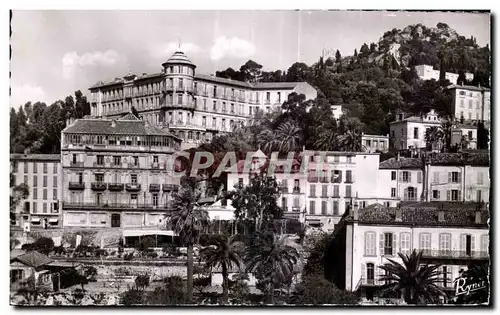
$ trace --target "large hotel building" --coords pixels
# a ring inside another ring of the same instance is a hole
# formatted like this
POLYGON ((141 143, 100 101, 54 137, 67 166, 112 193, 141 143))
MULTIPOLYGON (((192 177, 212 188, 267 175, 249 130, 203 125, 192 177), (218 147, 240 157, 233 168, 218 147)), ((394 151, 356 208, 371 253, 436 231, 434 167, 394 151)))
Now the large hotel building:
POLYGON ((315 99, 318 92, 306 82, 250 83, 195 73, 196 66, 188 59, 184 53, 177 51, 163 65, 161 73, 136 75, 131 73, 121 78, 116 78, 112 81, 106 82, 99 82, 90 88, 91 96, 91 116, 98 118, 118 118, 132 111, 132 106, 137 111, 141 119, 148 121, 151 125, 168 126, 171 133, 182 139, 182 149, 193 147, 205 141, 210 141, 215 134, 229 132, 249 119, 258 109, 268 111, 280 106, 287 98, 290 93, 304 94, 307 99, 315 99))

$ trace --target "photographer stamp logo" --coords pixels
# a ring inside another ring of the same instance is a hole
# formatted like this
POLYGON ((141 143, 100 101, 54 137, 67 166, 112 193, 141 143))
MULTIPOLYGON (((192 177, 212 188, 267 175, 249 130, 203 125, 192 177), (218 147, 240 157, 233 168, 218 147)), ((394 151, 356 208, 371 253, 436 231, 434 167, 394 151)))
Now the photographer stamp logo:
POLYGON ((487 285, 486 281, 485 280, 473 282, 472 283, 468 283, 468 279, 469 281, 471 280, 466 278, 460 277, 462 278, 457 278, 454 282, 456 286, 455 295, 457 296, 464 295, 468 295, 472 292, 477 291, 484 289, 486 289, 487 285))

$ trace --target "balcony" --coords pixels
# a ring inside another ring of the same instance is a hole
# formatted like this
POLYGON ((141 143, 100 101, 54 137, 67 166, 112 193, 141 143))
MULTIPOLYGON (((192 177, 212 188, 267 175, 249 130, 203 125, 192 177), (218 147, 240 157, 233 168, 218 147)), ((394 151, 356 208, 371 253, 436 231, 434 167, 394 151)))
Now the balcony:
POLYGON ((92 182, 91 185, 91 189, 95 191, 102 191, 106 190, 107 186, 106 183, 100 182, 92 182))
POLYGON ((84 167, 84 163, 82 162, 71 162, 70 165, 70 167, 80 167, 78 168, 84 167))
POLYGON ((344 182, 344 183, 348 184, 352 184, 353 182, 352 178, 346 178, 344 182))
POLYGON ((321 177, 320 180, 321 183, 328 183, 329 182, 327 177, 321 177))
POLYGON ((141 189, 141 184, 134 183, 136 184, 128 183, 130 184, 126 184, 125 187, 126 191, 133 192, 140 191, 141 189))
POLYGON ((292 193, 296 194, 300 194, 301 192, 300 193, 300 188, 298 187, 294 187, 292 191, 292 193))
POLYGON ((64 209, 75 209, 98 210, 128 210, 132 209, 155 210, 171 210, 170 204, 164 205, 166 204, 152 204, 136 203, 138 202, 132 203, 115 203, 109 202, 97 203, 93 202, 89 203, 80 203, 64 202, 63 205, 64 209))
POLYGON ((108 190, 111 191, 123 191, 124 187, 124 184, 118 183, 109 183, 108 186, 108 190))
POLYGON ((431 258, 436 259, 449 259, 480 260, 485 260, 489 259, 489 255, 487 251, 467 251, 445 250, 430 250, 424 249, 422 255, 423 258, 427 259, 431 258))
POLYGON ((151 164, 151 168, 154 169, 159 169, 160 167, 158 162, 154 162, 151 164))
POLYGON ((340 198, 340 194, 338 193, 334 193, 332 196, 332 198, 340 198))
POLYGON ((160 184, 150 184, 149 187, 149 191, 152 192, 159 192, 160 190, 160 184))
POLYGON ((288 193, 288 187, 279 187, 279 192, 284 193, 288 193))
POLYGON ((75 182, 69 182, 68 189, 71 190, 84 190, 85 188, 85 183, 75 182))
POLYGON ((178 191, 178 185, 172 184, 163 184, 162 187, 162 191, 166 192, 171 191, 178 191))
POLYGON ((300 212, 300 207, 296 206, 294 206, 293 208, 292 206, 292 211, 295 212, 300 212))
POLYGON ((319 177, 310 176, 307 178, 308 182, 312 182, 317 183, 319 181, 319 177))

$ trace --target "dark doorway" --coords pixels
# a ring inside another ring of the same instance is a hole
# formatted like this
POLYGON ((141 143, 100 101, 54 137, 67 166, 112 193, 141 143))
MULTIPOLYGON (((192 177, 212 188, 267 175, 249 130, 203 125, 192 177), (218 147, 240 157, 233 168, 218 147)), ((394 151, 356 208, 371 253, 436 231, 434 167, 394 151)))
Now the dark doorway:
POLYGON ((471 256, 472 252, 471 254, 471 250, 472 240, 471 235, 466 235, 466 254, 467 256, 471 256))

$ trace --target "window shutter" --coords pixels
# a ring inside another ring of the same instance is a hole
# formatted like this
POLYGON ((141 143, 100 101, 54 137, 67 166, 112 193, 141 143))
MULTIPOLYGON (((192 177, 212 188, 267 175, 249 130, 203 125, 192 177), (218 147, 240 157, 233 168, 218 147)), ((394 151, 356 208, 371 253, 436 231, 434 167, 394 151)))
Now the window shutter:
POLYGON ((374 284, 377 285, 379 284, 379 280, 380 270, 379 266, 376 266, 374 263, 374 284))
POLYGON ((382 233, 380 233, 379 245, 380 249, 379 247, 380 256, 383 256, 384 254, 384 234, 382 233))
POLYGON ((399 175, 400 178, 399 179, 402 183, 403 179, 403 173, 402 171, 399 173, 400 177, 399 175))
POLYGON ((417 176, 417 181, 418 183, 422 183, 422 172, 420 171, 418 171, 417 176))
POLYGON ((462 174, 459 172, 458 173, 458 182, 461 183, 462 182, 461 179, 462 174))
POLYGON ((361 266, 361 279, 365 280, 367 279, 366 264, 362 263, 361 266))
POLYGON ((393 256, 397 256, 397 242, 396 237, 397 233, 393 233, 393 245, 392 252, 393 256))
POLYGON ((461 201, 462 199, 461 194, 461 190, 458 190, 458 200, 456 201, 461 201))
POLYGON ((472 256, 474 256, 475 246, 475 235, 471 235, 471 248, 472 256))
POLYGON ((465 246, 466 248, 466 234, 461 234, 460 237, 460 249, 458 250, 463 251, 467 250, 466 249, 465 246))
POLYGON ((407 200, 408 198, 408 188, 405 188, 404 191, 404 200, 407 200))
POLYGON ((452 172, 448 172, 448 183, 451 183, 452 181, 452 172))
POLYGON ((367 232, 365 232, 364 245, 364 255, 367 256, 369 251, 368 250, 369 242, 369 238, 368 238, 370 234, 367 232))
POLYGON ((440 199, 440 192, 438 189, 437 194, 437 199, 440 199))
POLYGON ((411 171, 408 171, 408 182, 411 182, 411 171))
POLYGON ((424 247, 424 241, 423 236, 424 236, 423 234, 419 234, 419 248, 421 251, 424 247))
POLYGON ((420 198, 418 194, 418 189, 416 186, 414 189, 414 196, 415 200, 420 200, 420 198))
POLYGON ((400 233, 400 239, 399 248, 399 252, 403 253, 404 252, 403 243, 404 233, 400 233))
POLYGON ((451 191, 449 190, 447 190, 447 201, 450 201, 451 199, 451 191))

